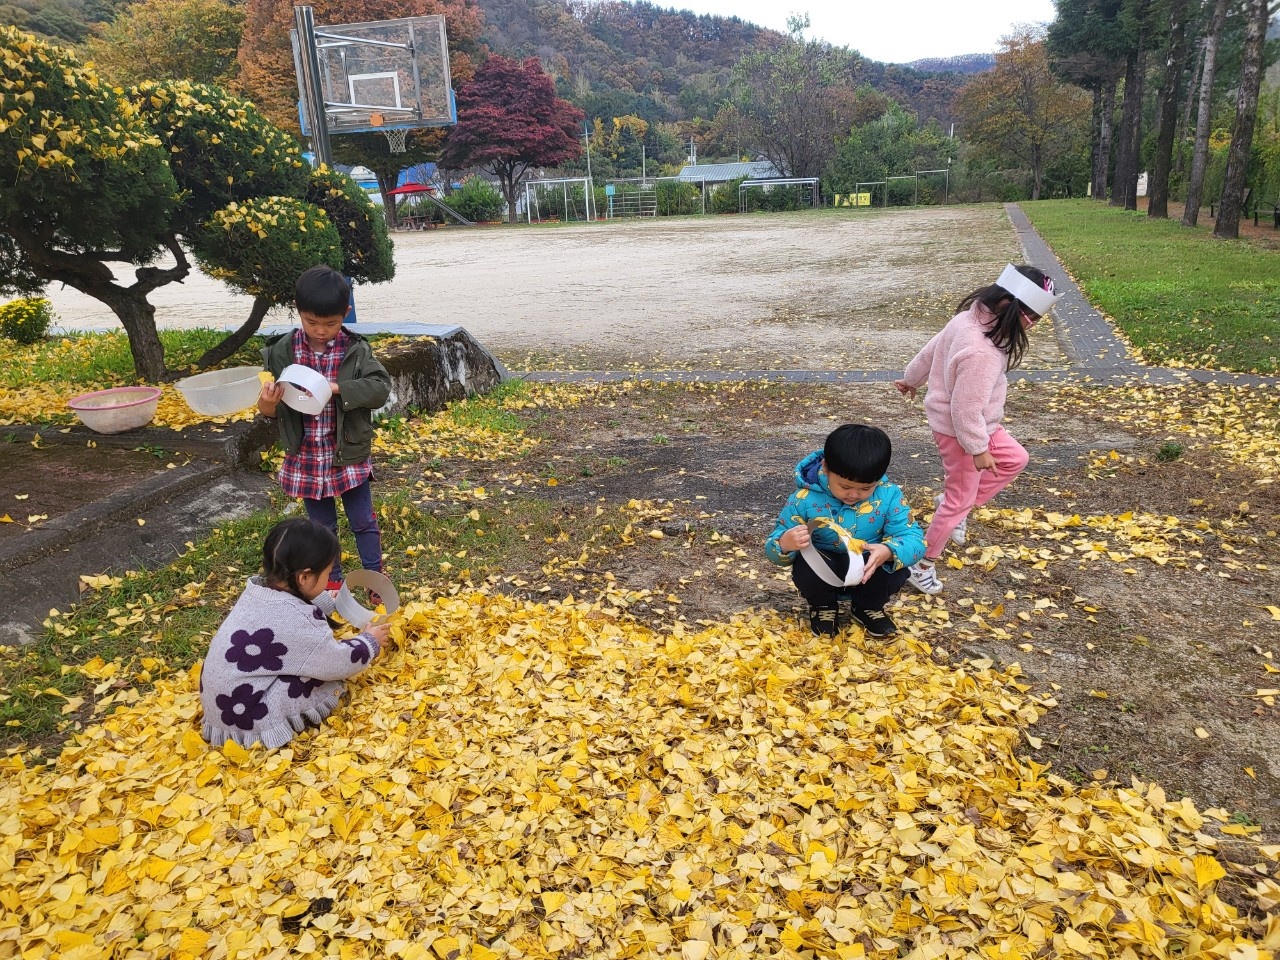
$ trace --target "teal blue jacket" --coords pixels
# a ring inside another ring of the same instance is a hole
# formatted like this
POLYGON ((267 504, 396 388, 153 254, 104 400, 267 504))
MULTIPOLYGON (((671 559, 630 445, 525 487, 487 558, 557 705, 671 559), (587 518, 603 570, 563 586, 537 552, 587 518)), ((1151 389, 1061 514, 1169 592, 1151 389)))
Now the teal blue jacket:
MULTIPOLYGON (((775 526, 765 543, 765 553, 769 560, 780 566, 791 566, 797 554, 780 550, 778 540, 786 530, 819 517, 832 520, 860 541, 882 543, 889 547, 894 559, 885 565, 887 569, 896 569, 916 563, 924 557, 926 547, 922 530, 914 521, 900 489, 885 476, 878 483, 866 500, 848 506, 833 495, 827 485, 822 452, 818 451, 801 460, 795 468, 795 489, 780 512, 775 526)), ((834 531, 819 526, 811 532, 813 545, 823 552, 838 554, 845 550, 834 531)))

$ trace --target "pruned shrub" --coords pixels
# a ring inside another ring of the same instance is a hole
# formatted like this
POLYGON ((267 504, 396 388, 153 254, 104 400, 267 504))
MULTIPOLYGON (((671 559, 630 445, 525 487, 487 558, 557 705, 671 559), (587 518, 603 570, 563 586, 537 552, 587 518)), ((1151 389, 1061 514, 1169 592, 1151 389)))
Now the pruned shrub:
POLYGON ((33 344, 44 338, 54 318, 54 314, 49 300, 41 297, 16 299, 0 307, 0 336, 24 345, 33 344))

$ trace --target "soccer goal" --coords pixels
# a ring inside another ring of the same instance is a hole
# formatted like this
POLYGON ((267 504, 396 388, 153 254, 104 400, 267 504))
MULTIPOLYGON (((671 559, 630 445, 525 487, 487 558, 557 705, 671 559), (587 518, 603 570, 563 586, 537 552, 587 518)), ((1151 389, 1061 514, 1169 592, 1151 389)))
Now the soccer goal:
POLYGON ((595 219, 593 187, 588 177, 525 181, 525 208, 528 223, 559 222, 581 222, 595 219))

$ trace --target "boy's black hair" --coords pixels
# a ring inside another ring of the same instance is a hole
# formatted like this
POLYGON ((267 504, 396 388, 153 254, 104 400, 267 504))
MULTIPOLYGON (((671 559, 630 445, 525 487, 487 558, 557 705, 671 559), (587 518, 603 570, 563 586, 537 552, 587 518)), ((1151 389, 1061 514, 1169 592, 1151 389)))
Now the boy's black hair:
POLYGON ((298 310, 307 312, 319 317, 345 316, 349 310, 351 293, 349 282, 341 273, 328 266, 318 265, 304 271, 298 278, 295 288, 295 303, 298 310))
POLYGON ((828 473, 856 483, 875 483, 885 475, 891 459, 892 451, 890 437, 882 430, 872 426, 860 424, 846 424, 837 428, 827 437, 824 447, 824 462, 828 473))
POLYGON ((327 528, 306 518, 293 518, 278 522, 267 534, 263 547, 263 577, 270 585, 282 588, 302 599, 297 578, 304 571, 321 572, 339 557, 340 547, 337 537, 327 528))
MULTIPOLYGON (((1028 345, 1028 336, 1022 322, 1021 311, 1026 306, 997 284, 992 284, 972 292, 960 303, 957 312, 967 311, 974 302, 980 303, 995 315, 995 321, 985 336, 1008 355, 1007 370, 1018 366, 1028 345), (997 309, 1003 301, 1003 309, 997 309)), ((1037 267, 1026 265, 1018 265, 1014 268, 1030 281, 1043 288, 1047 275, 1037 267)))

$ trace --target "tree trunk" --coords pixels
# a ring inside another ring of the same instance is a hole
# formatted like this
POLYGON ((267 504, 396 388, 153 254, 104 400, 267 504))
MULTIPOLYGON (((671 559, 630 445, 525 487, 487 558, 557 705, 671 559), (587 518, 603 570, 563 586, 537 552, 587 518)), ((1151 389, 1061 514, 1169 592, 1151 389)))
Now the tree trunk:
POLYGON ((1111 79, 1104 82, 1101 112, 1099 118, 1099 153, 1095 160, 1093 198, 1103 201, 1107 200, 1109 176, 1111 169, 1111 155, 1113 136, 1113 126, 1117 80, 1111 79))
POLYGON ((1238 239, 1240 221, 1243 211, 1248 169, 1263 69, 1265 37, 1269 19, 1268 0, 1248 0, 1245 11, 1247 19, 1235 118, 1233 125, 1219 213, 1213 231, 1215 238, 1238 239))
POLYGON ((517 207, 515 199, 516 180, 514 166, 499 167, 495 165, 491 170, 499 179, 501 191, 506 201, 508 207, 507 214, 508 218, 507 222, 512 225, 517 224, 517 207))
POLYGON ((1097 197, 1099 189, 1100 171, 1102 167, 1101 144, 1103 85, 1101 82, 1092 89, 1092 105, 1090 138, 1091 144, 1091 159, 1090 196, 1097 197))
POLYGON ((1136 49, 1130 55, 1126 63, 1125 87, 1116 171, 1110 205, 1121 206, 1128 210, 1136 210, 1136 192, 1140 162, 1143 79, 1145 68, 1145 34, 1140 32, 1136 49))
POLYGON ((1032 157, 1033 191, 1031 199, 1034 201, 1041 199, 1043 173, 1043 156, 1042 151, 1038 148, 1033 148, 1032 157))
MULTIPOLYGON (((1186 131, 1190 128, 1192 109, 1197 100, 1196 93, 1199 89, 1199 78, 1203 70, 1204 62, 1204 42, 1196 43, 1196 51, 1190 74, 1187 79, 1186 94, 1184 98, 1181 119, 1175 134, 1175 143, 1181 145, 1185 142, 1187 135, 1186 131)), ((1179 177, 1184 176, 1187 157, 1184 149, 1179 146, 1174 155, 1173 175, 1179 177)))
MULTIPOLYGON (((396 204, 396 197, 388 194, 395 188, 398 174, 390 174, 379 172, 375 172, 383 205, 384 212, 387 223, 389 229, 396 229, 398 225, 398 212, 396 204)), ((257 306, 255 302, 255 311, 257 306)))
POLYGON ((165 363, 163 347, 155 325, 154 308, 147 300, 145 295, 114 284, 92 284, 77 288, 83 293, 107 305, 121 322, 127 334, 136 374, 145 381, 155 383, 167 379, 168 371, 165 363))
POLYGON ((240 328, 202 355, 195 365, 202 369, 218 364, 231 356, 257 332, 267 312, 271 306, 271 302, 261 297, 256 297, 248 318, 240 328))
POLYGON ((1170 37, 1164 77, 1158 96, 1157 112, 1159 117, 1157 141, 1148 188, 1148 216, 1154 218, 1168 218, 1169 176, 1172 168, 1172 153, 1177 120, 1176 104, 1185 58, 1185 25, 1187 0, 1170 0, 1170 37))
POLYGON ((1197 225, 1208 155, 1208 143, 1212 111, 1212 96, 1216 63, 1216 55, 1227 11, 1229 0, 1216 0, 1212 20, 1204 42, 1204 58, 1201 74, 1197 123, 1193 149, 1192 165, 1182 223, 1190 228, 1197 225))
POLYGON ((1117 133, 1116 160, 1110 200, 1110 205, 1124 207, 1126 200, 1126 188, 1129 182, 1131 166, 1136 179, 1136 161, 1131 165, 1130 158, 1130 128, 1137 123, 1139 98, 1137 94, 1137 51, 1135 50, 1127 57, 1124 81, 1124 90, 1121 114, 1120 128, 1117 133))

